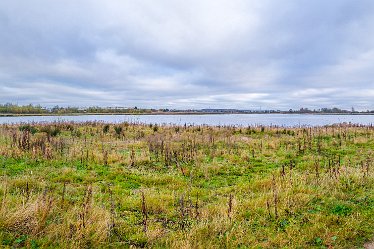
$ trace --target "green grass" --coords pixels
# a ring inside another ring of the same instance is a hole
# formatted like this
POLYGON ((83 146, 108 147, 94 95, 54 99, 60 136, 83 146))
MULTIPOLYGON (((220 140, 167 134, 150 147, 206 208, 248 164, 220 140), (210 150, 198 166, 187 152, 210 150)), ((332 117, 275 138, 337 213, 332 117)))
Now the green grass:
POLYGON ((246 128, 224 127, 178 127, 125 124, 107 125, 100 123, 57 123, 34 125, 0 125, 0 247, 8 248, 131 248, 137 247, 158 248, 360 248, 374 237, 374 192, 373 165, 374 127, 341 125, 328 127, 296 128, 257 127, 246 128))

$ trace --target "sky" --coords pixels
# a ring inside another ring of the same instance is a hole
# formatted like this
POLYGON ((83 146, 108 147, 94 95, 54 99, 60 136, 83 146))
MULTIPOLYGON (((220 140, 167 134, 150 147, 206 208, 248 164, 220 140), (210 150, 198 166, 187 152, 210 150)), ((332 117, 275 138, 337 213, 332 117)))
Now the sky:
POLYGON ((306 107, 312 109, 327 107, 362 110, 374 110, 374 1, 370 0, 163 0, 151 0, 0 0, 0 103, 35 104, 46 106, 121 106, 128 107, 194 109, 206 108, 271 109, 285 110, 306 107))

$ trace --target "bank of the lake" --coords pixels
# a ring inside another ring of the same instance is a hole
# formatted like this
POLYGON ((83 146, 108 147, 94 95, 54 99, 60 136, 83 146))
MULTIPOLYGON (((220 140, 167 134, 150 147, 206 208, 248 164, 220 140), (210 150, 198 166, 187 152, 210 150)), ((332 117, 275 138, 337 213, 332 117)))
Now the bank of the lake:
MULTIPOLYGON (((308 128, 214 126, 164 126, 129 123, 108 124, 101 122, 60 122, 56 123, 0 125, 0 248, 187 248, 229 248, 360 248, 374 237, 374 177, 373 164, 374 126, 341 125, 308 128)), ((234 115, 222 116, 226 119, 234 119, 234 115)))

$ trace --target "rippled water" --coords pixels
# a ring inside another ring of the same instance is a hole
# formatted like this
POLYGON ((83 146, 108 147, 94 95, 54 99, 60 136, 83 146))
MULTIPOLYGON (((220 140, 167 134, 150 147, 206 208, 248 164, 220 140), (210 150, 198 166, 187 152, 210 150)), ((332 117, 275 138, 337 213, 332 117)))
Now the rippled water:
POLYGON ((347 122, 345 123, 365 124, 367 125, 374 124, 374 115, 318 115, 296 114, 212 114, 210 115, 92 115, 70 116, 33 116, 11 117, 0 117, 0 124, 40 122, 69 121, 79 122, 94 121, 99 121, 113 123, 125 122, 155 124, 175 124, 182 125, 186 124, 203 125, 234 125, 238 126, 259 125, 273 125, 290 127, 299 126, 320 126, 347 122))

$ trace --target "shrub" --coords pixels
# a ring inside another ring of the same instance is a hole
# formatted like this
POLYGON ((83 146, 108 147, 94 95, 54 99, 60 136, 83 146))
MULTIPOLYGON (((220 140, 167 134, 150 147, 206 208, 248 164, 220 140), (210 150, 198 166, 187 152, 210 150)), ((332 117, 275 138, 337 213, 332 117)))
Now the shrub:
POLYGON ((104 125, 103 129, 103 133, 105 133, 105 134, 109 132, 110 126, 111 125, 107 124, 105 125, 104 125))
POLYGON ((118 136, 121 135, 121 134, 123 130, 124 129, 120 126, 115 126, 114 128, 115 132, 118 136))
POLYGON ((38 131, 38 129, 28 124, 24 125, 21 125, 19 128, 20 131, 28 131, 33 134, 37 133, 38 131))

